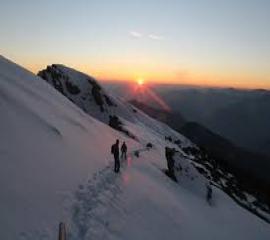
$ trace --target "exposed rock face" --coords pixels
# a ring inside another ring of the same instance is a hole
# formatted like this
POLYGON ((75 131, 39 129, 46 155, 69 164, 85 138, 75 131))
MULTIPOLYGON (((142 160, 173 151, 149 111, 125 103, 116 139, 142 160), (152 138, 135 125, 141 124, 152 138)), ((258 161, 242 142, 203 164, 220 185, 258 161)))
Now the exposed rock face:
POLYGON ((74 84, 71 82, 67 80, 66 81, 66 88, 67 90, 70 94, 75 95, 79 94, 81 92, 79 88, 74 84))
POLYGON ((94 99, 97 105, 101 106, 100 107, 101 112, 105 111, 104 110, 104 106, 103 108, 104 103, 101 92, 101 89, 99 85, 93 82, 92 85, 92 92, 91 90, 94 99))
POLYGON ((85 74, 64 66, 62 65, 53 64, 53 65, 47 67, 46 69, 39 72, 38 75, 39 76, 46 81, 70 100, 85 112, 90 115, 102 121, 110 126, 115 129, 122 132, 131 138, 136 139, 135 135, 131 133, 125 128, 122 119, 118 116, 127 116, 128 120, 132 119, 134 112, 127 112, 126 109, 119 107, 115 100, 112 99, 95 79, 85 74))
POLYGON ((56 89, 64 95, 66 95, 65 94, 61 79, 63 78, 63 79, 67 80, 66 77, 67 76, 62 75, 61 72, 57 71, 53 64, 52 66, 48 66, 46 70, 39 72, 38 75, 49 83, 53 85, 56 89))
POLYGON ((133 139, 136 139, 136 137, 123 127, 123 124, 116 115, 111 116, 110 114, 109 118, 110 116, 109 122, 109 126, 110 126, 115 129, 124 133, 128 136, 133 139))
POLYGON ((46 68, 46 69, 39 72, 38 75, 50 84, 56 89, 64 95, 86 112, 89 113, 94 112, 98 110, 102 113, 106 112, 110 112, 109 109, 111 107, 117 107, 116 103, 111 99, 97 82, 94 78, 91 77, 79 72, 61 65, 54 64, 46 68))

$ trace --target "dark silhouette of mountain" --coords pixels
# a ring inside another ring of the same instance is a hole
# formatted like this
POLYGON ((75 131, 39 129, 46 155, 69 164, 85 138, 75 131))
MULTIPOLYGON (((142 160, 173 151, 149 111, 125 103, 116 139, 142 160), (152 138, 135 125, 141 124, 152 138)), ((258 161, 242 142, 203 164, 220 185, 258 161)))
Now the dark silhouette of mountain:
MULTIPOLYGON (((239 146, 254 152, 259 152, 270 156, 270 135, 270 123, 270 91, 266 90, 252 90, 226 89, 188 88, 177 88, 177 87, 165 89, 156 87, 155 90, 167 103, 174 112, 180 112, 187 120, 197 122, 203 125, 239 146)), ((151 98, 147 103, 151 104, 151 98)))
POLYGON ((212 114, 207 120, 208 127, 209 127, 223 136, 225 136, 239 145, 249 149, 255 151, 270 155, 270 130, 269 126, 270 118, 270 111, 267 109, 270 109, 270 93, 261 91, 256 93, 256 95, 247 99, 242 99, 242 100, 219 109, 212 114))

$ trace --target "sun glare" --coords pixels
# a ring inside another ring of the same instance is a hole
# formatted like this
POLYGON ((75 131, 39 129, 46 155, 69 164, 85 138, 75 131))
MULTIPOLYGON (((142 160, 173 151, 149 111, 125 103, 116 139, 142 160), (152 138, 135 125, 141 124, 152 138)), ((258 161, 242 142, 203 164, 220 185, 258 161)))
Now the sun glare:
POLYGON ((137 80, 137 84, 141 86, 144 84, 144 79, 140 78, 138 79, 137 80))

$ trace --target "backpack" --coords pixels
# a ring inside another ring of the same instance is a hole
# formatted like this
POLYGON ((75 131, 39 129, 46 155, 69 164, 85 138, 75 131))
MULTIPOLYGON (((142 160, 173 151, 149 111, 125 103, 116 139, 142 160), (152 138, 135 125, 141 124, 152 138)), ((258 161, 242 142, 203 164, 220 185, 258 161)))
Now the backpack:
POLYGON ((111 154, 114 154, 115 145, 113 144, 111 147, 111 154))

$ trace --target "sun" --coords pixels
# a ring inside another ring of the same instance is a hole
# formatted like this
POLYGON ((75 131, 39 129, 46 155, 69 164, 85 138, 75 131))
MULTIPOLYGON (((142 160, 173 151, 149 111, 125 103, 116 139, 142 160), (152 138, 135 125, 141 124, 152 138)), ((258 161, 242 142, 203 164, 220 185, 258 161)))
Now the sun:
POLYGON ((141 86, 144 84, 144 79, 140 78, 137 79, 137 83, 140 87, 141 86))

